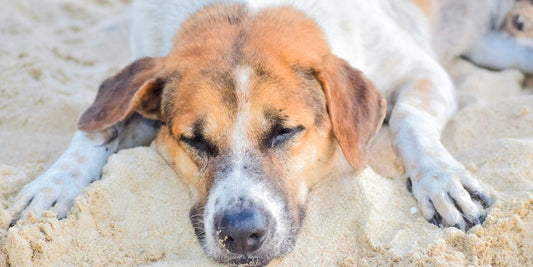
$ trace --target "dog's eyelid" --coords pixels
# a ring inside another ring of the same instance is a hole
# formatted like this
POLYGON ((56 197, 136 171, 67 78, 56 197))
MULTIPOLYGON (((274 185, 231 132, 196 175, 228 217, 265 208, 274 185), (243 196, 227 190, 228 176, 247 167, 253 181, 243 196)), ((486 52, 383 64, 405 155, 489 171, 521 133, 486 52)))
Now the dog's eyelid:
POLYGON ((304 130, 305 128, 301 125, 297 125, 299 126, 291 127, 282 128, 280 132, 285 134, 292 133, 294 134, 304 130))
POLYGON ((273 148, 277 147, 281 145, 293 137, 297 134, 301 132, 306 128, 301 125, 298 126, 290 128, 282 128, 277 131, 273 136, 271 140, 271 147, 273 148))
POLYGON ((204 153, 210 156, 215 156, 219 153, 218 152, 217 148, 210 142, 204 138, 205 137, 201 135, 199 136, 197 135, 192 137, 188 137, 184 135, 180 135, 178 139, 179 142, 182 142, 196 150, 197 152, 204 153))
POLYGON ((193 139, 194 141, 194 137, 189 137, 182 135, 180 135, 177 139, 178 141, 182 141, 187 143, 192 141, 193 139))

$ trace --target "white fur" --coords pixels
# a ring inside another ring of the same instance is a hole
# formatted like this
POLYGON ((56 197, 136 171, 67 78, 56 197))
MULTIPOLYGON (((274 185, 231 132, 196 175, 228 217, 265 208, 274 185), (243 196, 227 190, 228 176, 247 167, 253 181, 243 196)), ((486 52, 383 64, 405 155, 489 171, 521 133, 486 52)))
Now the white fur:
POLYGON ((466 53, 467 58, 480 65, 496 69, 509 68, 515 68, 520 69, 528 73, 533 73, 533 40, 529 39, 519 39, 511 36, 506 33, 492 31, 482 36, 482 38, 473 46, 471 50, 466 53))
POLYGON ((247 123, 250 118, 251 107, 248 99, 249 85, 249 81, 251 73, 251 70, 249 66, 237 66, 234 72, 234 76, 236 83, 235 87, 237 92, 238 106, 237 117, 233 126, 232 133, 232 142, 233 152, 239 162, 238 164, 242 166, 242 158, 247 149, 251 149, 251 145, 248 138, 247 129, 247 123))

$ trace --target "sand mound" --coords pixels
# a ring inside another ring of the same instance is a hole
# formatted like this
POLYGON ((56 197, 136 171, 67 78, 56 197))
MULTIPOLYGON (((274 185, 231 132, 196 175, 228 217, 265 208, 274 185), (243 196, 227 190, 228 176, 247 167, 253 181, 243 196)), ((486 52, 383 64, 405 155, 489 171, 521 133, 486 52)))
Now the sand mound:
MULTIPOLYGON (((194 235, 188 219, 188 210, 191 205, 188 190, 151 147, 141 147, 122 151, 110 158, 101 180, 91 184, 77 200, 67 219, 58 222, 50 212, 42 218, 31 218, 6 231, 10 219, 7 209, 18 190, 45 169, 63 150, 73 132, 76 119, 93 98, 98 83, 127 62, 126 4, 119 1, 92 0, 78 4, 62 1, 3 1, 0 13, 0 39, 9 41, 8 45, 0 48, 0 140, 0 180, 0 266, 99 265, 138 265, 172 266, 213 265, 205 257, 194 235)), ((481 69, 459 60, 451 69, 464 107, 451 121, 444 132, 443 143, 476 176, 495 202, 483 226, 476 226, 466 234, 454 228, 440 229, 426 222, 418 212, 411 212, 417 203, 406 189, 401 162, 391 145, 387 126, 381 130, 372 148, 370 167, 357 176, 353 173, 336 173, 314 188, 309 197, 307 217, 293 252, 285 258, 273 261, 271 265, 288 266, 422 264, 533 265, 533 120, 533 94, 521 88, 524 77, 519 71, 493 72, 481 69)))

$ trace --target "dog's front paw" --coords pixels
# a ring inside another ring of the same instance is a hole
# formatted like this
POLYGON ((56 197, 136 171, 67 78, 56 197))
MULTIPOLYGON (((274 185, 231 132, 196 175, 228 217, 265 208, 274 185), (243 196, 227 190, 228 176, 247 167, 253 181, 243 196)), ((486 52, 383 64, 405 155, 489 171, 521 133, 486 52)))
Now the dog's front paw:
POLYGON ((448 227, 452 226, 460 229, 466 231, 475 225, 483 223, 486 215, 485 208, 491 206, 491 201, 483 191, 476 180, 462 167, 449 168, 438 170, 427 170, 421 173, 417 180, 414 176, 412 182, 409 177, 407 183, 408 188, 413 194, 418 201, 418 205, 424 217, 432 223, 440 227, 448 227))
POLYGON ((40 216, 45 210, 50 210, 55 213, 58 219, 65 218, 73 204, 74 200, 81 192, 83 186, 77 183, 74 175, 64 172, 49 170, 37 178, 32 182, 23 187, 17 196, 16 196, 10 209, 13 217, 10 227, 16 224, 18 220, 27 218, 30 211, 35 215, 40 216))

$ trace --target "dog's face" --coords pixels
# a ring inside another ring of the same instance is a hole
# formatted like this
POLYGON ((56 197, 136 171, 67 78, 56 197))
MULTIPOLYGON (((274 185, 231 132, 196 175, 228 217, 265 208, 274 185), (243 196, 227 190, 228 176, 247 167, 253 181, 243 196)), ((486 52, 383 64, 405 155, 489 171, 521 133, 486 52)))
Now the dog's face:
POLYGON ((510 34, 516 37, 521 38, 533 38, 533 0, 517 0, 505 18, 504 25, 504 30, 510 34))
POLYGON ((341 149, 350 164, 357 169, 364 167, 364 152, 384 117, 385 102, 369 81, 343 61, 331 55, 320 31, 313 21, 298 12, 288 8, 275 8, 251 15, 244 6, 215 5, 198 12, 181 26, 171 53, 163 58, 146 58, 136 61, 121 72, 103 83, 95 102, 82 117, 78 126, 85 130, 99 130, 116 124, 135 111, 149 118, 161 120, 163 125, 156 140, 157 149, 182 180, 190 187, 196 202, 190 213, 191 221, 201 244, 208 256, 221 263, 266 265, 271 259, 283 256, 292 249, 304 217, 306 197, 309 187, 316 183, 334 167, 341 149))
POLYGON ((210 68, 181 76, 179 89, 170 88, 171 96, 166 103, 167 125, 161 130, 157 143, 158 150, 192 188, 197 202, 190 215, 197 234, 207 254, 219 261, 236 263, 261 262, 285 254, 292 246, 304 215, 304 207, 308 186, 323 176, 333 165, 338 152, 338 146, 331 131, 331 125, 326 109, 326 98, 318 82, 308 77, 308 70, 276 68, 265 63, 260 67, 244 62, 234 66, 227 66, 223 63, 208 64, 210 68))

